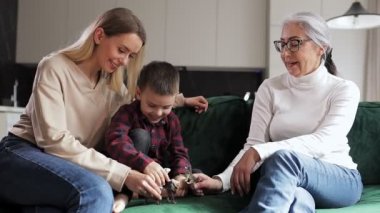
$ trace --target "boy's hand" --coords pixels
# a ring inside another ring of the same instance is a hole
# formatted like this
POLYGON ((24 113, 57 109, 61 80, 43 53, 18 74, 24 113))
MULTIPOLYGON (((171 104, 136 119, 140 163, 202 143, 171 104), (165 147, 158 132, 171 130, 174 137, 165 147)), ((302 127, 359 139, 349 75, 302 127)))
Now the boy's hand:
POLYGON ((143 172, 148 175, 161 187, 168 181, 170 181, 170 179, 167 172, 156 162, 153 161, 147 165, 143 172))

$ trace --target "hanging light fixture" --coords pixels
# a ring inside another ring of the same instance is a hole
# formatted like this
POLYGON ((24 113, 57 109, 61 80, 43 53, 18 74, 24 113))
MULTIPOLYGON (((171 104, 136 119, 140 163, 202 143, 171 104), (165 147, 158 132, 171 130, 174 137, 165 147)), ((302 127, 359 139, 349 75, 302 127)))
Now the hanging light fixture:
POLYGON ((337 29, 366 29, 375 28, 380 26, 380 14, 373 13, 369 13, 366 9, 364 9, 360 2, 354 2, 351 6, 347 12, 340 16, 334 17, 327 20, 327 24, 330 28, 337 29))

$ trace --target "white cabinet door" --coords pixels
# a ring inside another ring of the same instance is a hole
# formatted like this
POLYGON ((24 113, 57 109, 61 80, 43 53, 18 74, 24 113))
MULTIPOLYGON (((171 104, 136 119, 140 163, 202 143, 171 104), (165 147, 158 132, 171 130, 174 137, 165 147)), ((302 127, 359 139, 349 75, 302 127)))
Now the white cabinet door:
POLYGON ((288 15, 292 13, 304 11, 314 12, 315 13, 320 14, 321 9, 322 5, 322 0, 304 1, 306 0, 291 0, 281 1, 275 0, 271 0, 269 1, 270 19, 270 25, 272 25, 281 26, 282 24, 283 19, 288 15))
POLYGON ((67 31, 65 35, 67 39, 67 44, 70 44, 76 41, 87 26, 88 26, 100 15, 107 10, 114 8, 116 4, 114 0, 79 0, 81 1, 75 0, 66 0, 67 4, 67 31))
POLYGON ((24 108, 21 108, 17 107, 17 108, 5 106, 0 106, 0 139, 8 134, 8 132, 9 128, 13 126, 20 118, 20 116, 24 110, 24 108))
POLYGON ((166 52, 165 59, 176 65, 191 66, 216 66, 216 27, 217 19, 216 0, 168 0, 166 20, 167 25, 165 45, 166 47, 166 52))
POLYGON ((266 8, 267 0, 219 0, 218 3, 217 38, 216 57, 216 65, 223 67, 229 66, 240 67, 266 67, 266 57, 267 53, 266 46, 267 33, 266 8))
POLYGON ((193 1, 179 0, 168 0, 166 42, 166 59, 177 65, 202 66, 237 67, 265 67, 267 52, 266 47, 267 27, 266 0, 219 0, 215 1, 211 0, 197 0, 193 1))
POLYGON ((131 9, 141 20, 147 32, 146 57, 145 63, 154 60, 166 60, 176 65, 185 66, 251 67, 265 67, 266 52, 264 47, 266 39, 266 0, 160 0, 72 0, 62 1, 40 0, 19 0, 19 12, 16 60, 20 63, 38 63, 44 55, 66 46, 78 39, 83 30, 101 13, 113 7, 125 7, 131 9))
POLYGON ((100 14, 116 5, 115 0, 83 0, 79 1, 75 0, 62 1, 40 0, 19 0, 17 35, 17 39, 16 62, 23 63, 36 63, 40 61, 42 57, 52 52, 65 47, 78 39, 83 30, 100 14))
POLYGON ((145 58, 144 62, 147 63, 153 60, 165 60, 165 50, 166 10, 166 0, 116 0, 116 7, 125 7, 133 11, 133 12, 142 22, 146 31, 147 35, 147 40, 145 52, 145 58))
POLYGON ((35 63, 41 60, 42 57, 64 46, 67 42, 67 2, 65 1, 37 0, 39 1, 22 0, 18 0, 18 17, 16 51, 16 62, 25 63, 35 63))

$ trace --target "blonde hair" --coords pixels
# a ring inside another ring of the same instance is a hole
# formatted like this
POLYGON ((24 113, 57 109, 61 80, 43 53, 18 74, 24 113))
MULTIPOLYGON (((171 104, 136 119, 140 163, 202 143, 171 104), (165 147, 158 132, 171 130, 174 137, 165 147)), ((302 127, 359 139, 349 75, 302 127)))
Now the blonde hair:
POLYGON ((130 60, 126 68, 120 67, 109 76, 109 85, 111 89, 122 95, 122 89, 126 73, 127 77, 128 99, 131 100, 134 98, 136 91, 137 80, 142 64, 146 40, 146 32, 141 22, 132 12, 132 11, 126 8, 115 8, 107 11, 96 19, 95 21, 86 28, 78 40, 71 45, 59 51, 58 52, 63 54, 75 62, 81 62, 91 57, 96 46, 93 37, 95 30, 100 27, 102 28, 107 36, 113 36, 125 33, 136 33, 140 38, 142 40, 143 46, 138 53, 137 56, 130 60))

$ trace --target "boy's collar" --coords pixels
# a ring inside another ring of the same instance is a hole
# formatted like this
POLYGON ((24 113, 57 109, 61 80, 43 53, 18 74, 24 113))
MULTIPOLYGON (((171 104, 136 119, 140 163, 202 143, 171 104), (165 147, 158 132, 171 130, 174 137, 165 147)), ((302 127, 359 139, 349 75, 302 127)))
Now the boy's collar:
POLYGON ((159 126, 164 125, 168 123, 168 116, 166 116, 159 121, 160 122, 155 123, 151 123, 147 117, 143 114, 141 110, 141 105, 140 107, 141 103, 139 99, 138 101, 137 98, 134 102, 136 103, 136 109, 138 113, 139 118, 143 120, 143 122, 154 126, 159 126))

